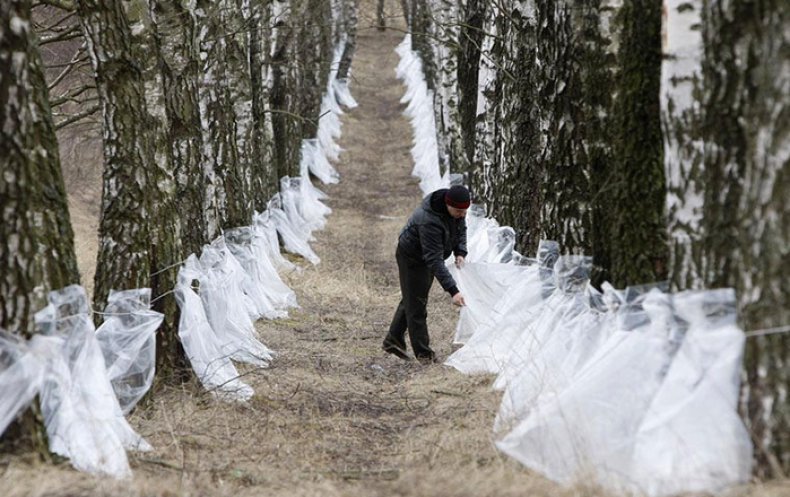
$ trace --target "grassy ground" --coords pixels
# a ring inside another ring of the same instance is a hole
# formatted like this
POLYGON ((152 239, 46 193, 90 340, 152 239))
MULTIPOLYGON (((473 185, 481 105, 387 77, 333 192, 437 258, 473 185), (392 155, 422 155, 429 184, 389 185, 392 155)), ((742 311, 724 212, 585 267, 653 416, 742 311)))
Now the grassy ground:
MULTIPOLYGON (((369 28, 373 18, 367 10, 362 14, 352 90, 361 106, 345 116, 340 169, 342 183, 326 188, 334 213, 313 247, 322 258, 321 264, 287 276, 302 306, 287 319, 256 324, 264 342, 280 354, 268 370, 243 369, 257 394, 247 405, 219 404, 193 384, 162 389, 131 415, 131 423, 156 447, 153 453, 131 455, 134 478, 123 482, 95 478, 72 471, 67 463, 43 464, 17 458, 0 463, 0 496, 302 496, 605 496, 593 487, 560 488, 500 454, 492 444, 491 429, 499 397, 489 388, 491 378, 464 377, 445 366, 403 362, 380 351, 380 345, 399 297, 394 255, 397 233, 421 196, 415 179, 410 177, 411 129, 398 102, 404 90, 393 74, 398 59, 393 50, 403 35, 397 30, 382 32, 369 28)), ((440 358, 447 357, 457 315, 448 298, 436 287, 430 299, 429 330, 440 358)), ((88 214, 75 216, 82 261, 90 261, 96 226, 88 214)), ((754 486, 737 491, 738 495, 780 496, 790 494, 789 487, 776 484, 769 488, 754 486)))

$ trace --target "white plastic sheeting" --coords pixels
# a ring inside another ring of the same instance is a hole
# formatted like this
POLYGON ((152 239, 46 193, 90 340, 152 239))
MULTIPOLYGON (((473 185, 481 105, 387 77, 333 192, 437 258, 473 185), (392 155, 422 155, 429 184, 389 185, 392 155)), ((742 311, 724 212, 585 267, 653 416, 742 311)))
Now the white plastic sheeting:
POLYGON ((35 340, 36 347, 45 362, 46 374, 39 393, 41 406, 51 451, 69 459, 73 466, 82 471, 119 477, 129 476, 131 472, 124 449, 147 450, 152 449, 127 423, 109 380, 103 355, 96 337, 84 289, 76 284, 61 290, 50 292, 49 305, 35 315, 36 322, 42 333, 59 340, 35 340))
POLYGON ((350 92, 347 79, 334 79, 332 82, 337 101, 340 105, 349 109, 357 108, 358 104, 350 92))
POLYGON ((449 269, 457 283, 459 289, 464 296, 469 296, 466 300, 466 305, 461 310, 461 316, 458 322, 454 342, 458 344, 465 344, 476 331, 490 321, 490 312, 499 302, 503 301, 509 288, 525 276, 521 274, 531 269, 525 266, 514 266, 498 263, 468 263, 460 270, 453 264, 449 265, 449 269))
MULTIPOLYGON (((528 260, 513 250, 516 232, 485 216, 483 210, 473 205, 467 216, 469 254, 465 267, 458 270, 447 260, 468 305, 461 311, 455 341, 466 344, 449 357, 445 363, 464 373, 498 373, 495 387, 505 390, 495 424, 499 449, 557 482, 594 481, 610 489, 657 497, 693 492, 718 492, 730 485, 748 481, 751 471, 751 439, 736 411, 745 334, 735 324, 735 293, 730 289, 669 294, 657 286, 619 290, 604 282, 602 293, 589 285, 590 259, 580 256, 561 256, 556 242, 541 242, 537 260, 528 260)), ((396 72, 408 88, 403 98, 415 132, 414 171, 424 193, 446 186, 447 172, 442 176, 439 167, 431 93, 427 90, 418 56, 412 51, 408 34, 396 51, 402 59, 396 72)))
POLYGON ((745 336, 736 324, 735 293, 730 289, 681 293, 673 296, 675 316, 688 327, 660 386, 637 430, 629 472, 631 486, 650 495, 669 495, 684 492, 700 492, 721 490, 728 482, 748 481, 751 473, 752 449, 749 435, 736 413, 739 390, 739 378, 745 336))
POLYGON ((314 252, 309 243, 309 236, 305 230, 300 226, 294 226, 292 220, 282 208, 281 194, 277 194, 269 202, 267 209, 262 215, 272 222, 281 238, 283 243, 283 248, 287 251, 301 256, 316 266, 320 261, 319 256, 314 252))
POLYGON ((252 319, 256 312, 252 301, 243 290, 245 275, 243 269, 227 248, 224 237, 220 237, 209 245, 204 247, 199 261, 201 270, 198 276, 200 295, 208 320, 218 340, 219 347, 223 354, 235 360, 261 367, 266 366, 273 356, 271 351, 257 339, 252 319))
POLYGON ((539 379, 542 375, 536 362, 535 357, 539 355, 548 342, 555 339, 555 330, 560 326, 564 327, 587 309, 582 291, 587 287, 589 273, 591 266, 591 258, 579 256, 560 256, 554 266, 555 290, 543 303, 538 314, 532 320, 522 323, 522 330, 518 337, 511 345, 511 350, 494 385, 498 389, 506 388, 523 370, 533 371, 539 379))
MULTIPOLYGON (((270 215, 268 209, 261 213, 256 212, 253 217, 253 224, 257 237, 264 242, 262 246, 268 259, 276 270, 291 271, 298 269, 295 265, 284 257, 281 252, 276 224, 270 215)), ((296 306, 295 296, 292 303, 296 306)))
POLYGON ((125 418, 119 399, 129 410, 150 387, 154 364, 153 332, 161 321, 162 315, 149 309, 150 289, 142 289, 111 293, 108 300, 107 317, 99 332, 95 331, 85 292, 81 286, 73 285, 49 294, 49 304, 34 316, 40 332, 27 341, 4 332, 0 336, 0 432, 39 395, 40 403, 51 451, 69 459, 73 466, 82 471, 121 478, 131 474, 125 450, 151 450, 150 445, 131 428, 125 418), (113 346, 111 355, 101 347, 113 346))
POLYGON ((414 142, 411 152, 415 165, 411 174, 420 178, 420 189, 426 194, 441 188, 449 186, 449 175, 440 173, 435 119, 433 109, 433 92, 429 90, 426 84, 420 58, 411 48, 411 35, 406 35, 402 43, 397 47, 396 51, 400 57, 400 61, 396 69, 396 76, 403 81, 407 90, 400 103, 408 103, 405 113, 412 123, 413 128, 414 142))
MULTIPOLYGON (((473 331, 465 345, 449 357, 446 364, 466 373, 499 373, 494 386, 505 389, 494 429, 503 437, 496 444, 505 453, 554 480, 567 484, 589 478, 608 488, 659 497, 686 492, 716 492, 732 484, 748 481, 751 469, 751 441, 736 411, 744 336, 735 323, 735 297, 732 289, 668 294, 657 287, 631 288, 621 292, 604 283, 603 295, 588 284, 590 259, 579 256, 560 256, 551 270, 544 265, 485 264, 473 263, 458 271, 470 309, 462 311, 458 329, 473 331), (502 295, 486 312, 483 303, 493 300, 492 294, 502 295), (515 278, 510 279, 502 273, 509 268, 515 278)), ((556 252, 546 251, 537 258, 550 261, 556 252)))
MULTIPOLYGON (((510 356, 513 344, 520 335, 525 324, 535 319, 542 309, 544 301, 555 289, 552 267, 558 256, 559 247, 555 242, 542 241, 538 251, 538 264, 529 265, 513 272, 520 277, 510 285, 502 297, 490 308, 485 316, 477 318, 477 323, 467 322, 467 316, 462 308, 458 328, 469 328, 473 330, 465 345, 449 356, 445 364, 453 367, 466 374, 487 373, 499 373, 510 356)), ((471 288, 464 294, 469 302, 477 300, 475 289, 471 288)), ((468 263, 469 268, 476 263, 468 263)))
MULTIPOLYGON (((314 231, 323 229, 331 209, 322 202, 328 197, 311 182, 311 174, 325 183, 336 183, 340 177, 330 161, 336 160, 341 150, 334 140, 340 136, 341 105, 356 106, 345 82, 335 82, 332 72, 322 103, 322 112, 316 138, 302 141, 299 177, 283 177, 280 181, 280 192, 274 195, 263 212, 254 214, 251 226, 235 228, 227 231, 211 244, 204 247, 200 257, 192 254, 180 270, 175 294, 181 311, 179 336, 193 368, 204 387, 219 398, 231 401, 247 401, 254 395, 253 389, 241 379, 233 361, 244 362, 260 367, 267 366, 274 353, 261 342, 254 329, 253 320, 260 318, 275 319, 285 317, 289 308, 298 307, 294 292, 280 278, 278 271, 298 269, 280 253, 280 240, 286 251, 299 255, 313 264, 318 264, 320 259, 310 246, 314 231)), ((334 55, 339 59, 340 47, 334 55)))
POLYGON ((38 393, 45 379, 45 356, 38 351, 43 347, 42 341, 57 341, 56 345, 51 349, 56 350, 62 347, 62 339, 54 337, 43 337, 37 336, 29 343, 20 337, 0 330, 0 435, 9 425, 33 400, 38 393))
POLYGON ((601 346, 565 386, 559 386, 540 393, 512 431, 497 443, 498 447, 523 463, 560 482, 572 482, 581 475, 589 475, 607 487, 659 496, 695 491, 715 493, 730 484, 748 481, 751 470, 751 445, 749 436, 736 411, 740 366, 744 335, 735 325, 734 294, 731 290, 670 295, 655 289, 626 302, 617 312, 617 324, 601 346))
MULTIPOLYGON (((311 165, 311 170, 324 184, 335 183, 339 180, 339 175, 328 161, 337 161, 342 150, 335 140, 341 136, 341 123, 340 116, 344 113, 341 107, 341 100, 348 100, 347 86, 340 82, 336 83, 336 78, 342 55, 345 48, 345 42, 337 44, 335 48, 326 89, 322 99, 316 143, 320 154, 314 158, 315 164, 311 165), (341 90, 345 89, 346 93, 338 97, 336 91, 339 86, 341 90), (326 179, 314 171, 315 168, 325 175, 326 179)), ((350 101, 356 104, 351 97, 350 101)))
POLYGON ((151 292, 149 288, 110 292, 104 314, 104 321, 95 334, 104 358, 107 373, 124 414, 128 414, 151 387, 155 371, 156 345, 155 334, 163 319, 163 314, 150 310, 151 292))
POLYGON ((228 248, 244 269, 245 277, 243 288, 256 305, 256 309, 260 316, 271 319, 280 318, 287 316, 287 308, 297 307, 295 293, 282 281, 273 262, 270 257, 268 233, 255 227, 242 227, 225 232, 228 248))
POLYGON ((206 315, 201 298, 192 288, 192 283, 200 280, 202 272, 197 257, 192 254, 179 272, 175 295, 180 309, 179 338, 195 373, 203 386, 214 395, 225 400, 245 401, 250 399, 254 393, 251 387, 239 379, 239 374, 228 354, 222 351, 223 344, 212 328, 206 315))

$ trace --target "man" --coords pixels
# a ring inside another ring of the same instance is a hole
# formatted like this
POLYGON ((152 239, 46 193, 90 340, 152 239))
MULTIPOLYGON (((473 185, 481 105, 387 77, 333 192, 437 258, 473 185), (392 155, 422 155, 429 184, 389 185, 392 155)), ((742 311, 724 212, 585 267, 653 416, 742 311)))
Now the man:
POLYGON ((427 196, 412 215, 400 234, 396 254, 402 298, 397 308, 383 345, 383 350, 405 360, 410 360, 406 351, 405 334, 407 329, 414 354, 419 361, 427 363, 435 362, 436 356, 430 346, 426 320, 428 294, 435 276, 443 289, 449 293, 454 304, 460 306, 465 305, 464 298, 458 289, 455 281, 443 262, 452 252, 455 256, 455 265, 461 267, 467 254, 465 216, 470 203, 470 193, 465 187, 456 185, 448 189, 440 189, 427 196))

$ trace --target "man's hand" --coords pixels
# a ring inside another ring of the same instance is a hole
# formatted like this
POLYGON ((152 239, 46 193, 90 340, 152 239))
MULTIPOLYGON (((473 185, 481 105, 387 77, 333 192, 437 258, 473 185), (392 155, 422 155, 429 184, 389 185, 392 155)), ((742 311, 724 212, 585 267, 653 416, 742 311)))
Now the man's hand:
POLYGON ((455 294, 452 298, 452 303, 457 306, 465 306, 465 300, 462 294, 460 292, 455 294))
POLYGON ((465 257, 463 256, 456 256, 455 260, 455 264, 458 269, 459 267, 459 269, 463 267, 465 263, 465 257))

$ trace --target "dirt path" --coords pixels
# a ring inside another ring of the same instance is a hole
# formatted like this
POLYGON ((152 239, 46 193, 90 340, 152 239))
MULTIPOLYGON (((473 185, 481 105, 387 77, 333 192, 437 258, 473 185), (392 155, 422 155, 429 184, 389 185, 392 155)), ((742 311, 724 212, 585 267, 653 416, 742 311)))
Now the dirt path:
MULTIPOLYGON (((396 29, 383 32, 370 28, 373 17, 367 9, 361 14, 357 54, 354 61, 352 91, 360 105, 344 117, 339 185, 326 188, 334 212, 313 246, 323 262, 288 278, 302 306, 286 320, 256 324, 264 342, 280 354, 269 369, 245 371, 257 394, 248 405, 232 405, 216 402, 196 385, 160 391, 151 402, 134 412, 131 421, 156 448, 153 453, 131 456, 135 478, 127 483, 97 480, 71 470, 67 464, 32 466, 21 460, 3 469, 1 482, 10 482, 10 495, 207 495, 255 496, 260 495, 382 496, 401 495, 562 495, 558 489, 501 456, 491 443, 490 432, 499 396, 489 391, 490 378, 467 378, 444 366, 406 363, 383 353, 379 347, 399 297, 394 251, 398 231, 421 196, 415 179, 411 177, 411 129, 399 100, 405 90, 393 73, 398 60, 394 50, 404 34, 396 29)), ((447 296, 435 286, 429 313, 429 327, 437 354, 443 359, 450 353, 456 313, 447 296)))

